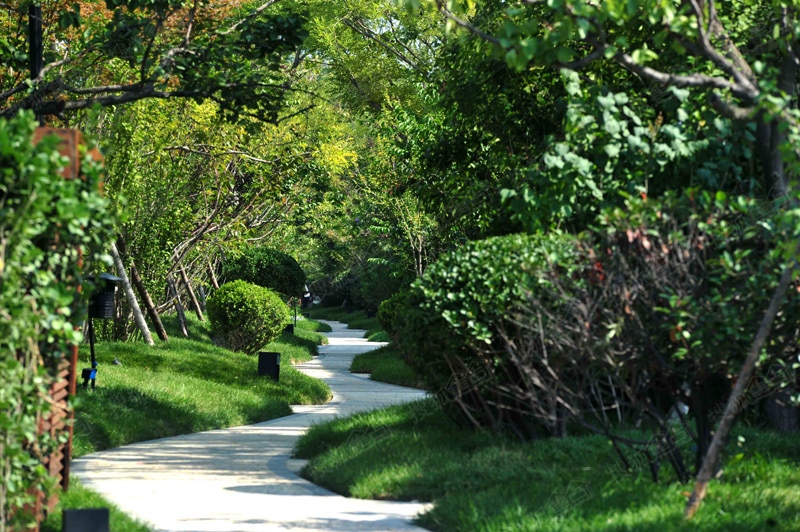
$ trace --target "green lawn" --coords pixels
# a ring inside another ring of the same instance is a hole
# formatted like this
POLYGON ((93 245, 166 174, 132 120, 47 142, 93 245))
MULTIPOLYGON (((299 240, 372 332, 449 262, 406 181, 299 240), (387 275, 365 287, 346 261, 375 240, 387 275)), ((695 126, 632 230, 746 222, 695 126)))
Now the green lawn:
MULTIPOLYGON (((157 342, 153 348, 139 342, 116 343, 103 342, 96 344, 99 367, 96 391, 79 391, 76 404, 75 439, 74 456, 80 456, 92 452, 150 439, 260 422, 290 414, 290 404, 322 404, 330 398, 330 391, 325 383, 302 374, 290 366, 292 361, 310 360, 316 349, 316 342, 308 338, 318 334, 306 330, 295 336, 286 333, 264 349, 282 353, 280 383, 257 375, 257 357, 229 351, 211 344, 206 323, 191 321, 191 338, 180 338, 173 329, 169 343, 157 342), (113 359, 118 359, 122 365, 113 365, 113 359)), ((80 351, 80 368, 89 367, 89 345, 82 345, 80 351)))
POLYGON ((61 494, 59 503, 54 512, 49 515, 41 527, 41 532, 60 532, 62 528, 62 510, 77 508, 83 509, 96 508, 109 508, 109 520, 110 530, 114 532, 150 532, 151 528, 131 518, 98 494, 82 486, 76 479, 71 478, 69 491, 61 494))
POLYGON ((431 399, 317 425, 297 443, 296 456, 311 459, 303 474, 306 478, 339 493, 360 498, 435 501, 434 509, 420 518, 419 525, 438 531, 651 531, 680 530, 725 531, 800 531, 800 438, 743 428, 736 432, 746 440, 737 447, 735 434, 729 456, 740 453, 740 457, 727 462, 722 479, 711 484, 709 495, 692 523, 684 522, 682 513, 691 485, 666 481, 655 485, 647 473, 617 473, 617 459, 608 441, 599 435, 545 440, 525 443, 465 429, 446 418, 431 399))
MULTIPOLYGON (((310 360, 317 352, 317 346, 327 340, 319 331, 325 331, 329 326, 308 320, 299 321, 294 335, 284 333, 263 350, 281 352, 280 383, 257 375, 257 357, 232 352, 214 345, 209 336, 208 325, 189 315, 190 339, 181 338, 173 319, 165 318, 171 341, 167 344, 157 341, 156 346, 149 347, 140 342, 117 343, 101 342, 95 345, 99 364, 97 387, 93 392, 80 390, 76 402, 75 433, 73 455, 78 457, 92 452, 150 439, 259 422, 291 414, 290 404, 322 404, 330 398, 330 390, 323 382, 306 376, 291 367, 292 363, 310 360), (123 365, 113 365, 114 358, 123 365)), ((115 532, 147 532, 148 528, 128 517, 98 494, 85 488, 73 477, 69 492, 62 494, 59 506, 43 525, 42 532, 55 532, 61 529, 62 508, 110 507, 111 530, 115 532)), ((89 345, 82 345, 80 351, 80 368, 89 367, 89 345)))
MULTIPOLYGON (((299 319, 296 325, 295 330, 311 331, 321 333, 331 332, 332 328, 328 324, 308 319, 299 319)), ((322 336, 324 343, 327 343, 327 337, 322 336)))
POLYGON ((400 357, 391 344, 369 352, 356 355, 351 364, 350 371, 354 373, 369 373, 372 380, 417 388, 424 388, 422 381, 407 363, 400 358, 400 357))

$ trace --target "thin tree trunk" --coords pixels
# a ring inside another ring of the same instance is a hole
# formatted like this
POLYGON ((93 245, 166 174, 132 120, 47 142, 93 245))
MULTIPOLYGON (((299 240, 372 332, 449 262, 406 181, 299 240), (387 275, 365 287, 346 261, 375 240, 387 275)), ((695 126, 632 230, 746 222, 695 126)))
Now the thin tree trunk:
MULTIPOLYGON (((155 305, 146 288, 140 275, 132 257, 129 262, 131 273, 131 279, 144 304, 149 317, 157 334, 162 341, 167 342, 169 338, 161 320, 155 305)), ((118 236, 117 246, 120 252, 124 255, 128 255, 126 248, 125 242, 122 236, 118 236)))
POLYGON ((209 261, 208 266, 208 267, 212 284, 212 285, 215 289, 219 289, 220 287, 213 267, 211 263, 209 261))
POLYGON ((136 324, 140 330, 146 343, 152 346, 154 342, 131 285, 129 278, 127 274, 119 252, 116 245, 112 242, 110 248, 111 254, 115 263, 118 275, 122 280, 123 288, 132 310, 136 324))
POLYGON ((171 276, 167 276, 167 280, 170 296, 173 300, 178 319, 178 320, 182 335, 187 338, 189 337, 186 320, 183 307, 174 282, 171 276))
POLYGON ((203 311, 204 312, 206 311, 205 306, 206 296, 205 291, 202 284, 198 284, 199 300, 203 311))
MULTIPOLYGON (((685 508, 685 518, 690 519, 694 516, 706 494, 708 484, 714 475, 718 465, 720 456, 736 417, 741 407, 740 400, 752 376, 761 351, 768 337, 775 318, 791 282, 796 266, 796 261, 791 265, 787 265, 773 294, 769 305, 760 325, 751 347, 726 406, 722 419, 714 435, 696 480, 695 486, 685 508)), ((794 258, 800 251, 800 244, 794 250, 794 258)))
POLYGON ((186 287, 195 310, 197 316, 200 321, 204 321, 204 316, 200 304, 190 283, 184 267, 180 265, 179 271, 181 278, 183 282, 186 287))

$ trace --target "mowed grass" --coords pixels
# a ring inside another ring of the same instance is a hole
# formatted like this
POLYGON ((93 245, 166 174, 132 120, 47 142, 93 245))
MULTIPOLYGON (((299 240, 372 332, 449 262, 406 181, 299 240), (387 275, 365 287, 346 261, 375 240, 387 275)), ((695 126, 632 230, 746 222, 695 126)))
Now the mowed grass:
MULTIPOLYGON (((171 341, 150 347, 141 342, 102 342, 95 345, 99 364, 96 391, 80 389, 76 403, 74 456, 150 439, 260 422, 290 414, 290 404, 321 404, 329 399, 331 391, 323 382, 309 377, 291 367, 291 360, 310 360, 317 343, 300 336, 292 337, 286 333, 264 349, 282 353, 280 383, 257 375, 257 357, 227 350, 214 345, 209 337, 207 324, 192 320, 190 324, 191 338, 180 338, 174 326, 170 324, 171 341), (123 365, 113 365, 114 358, 123 365)), ((80 349, 80 368, 89 367, 89 345, 82 345, 80 349)))
POLYGON ((281 353, 281 366, 306 362, 318 355, 318 346, 327 343, 327 337, 319 333, 295 327, 294 333, 283 332, 279 338, 263 347, 263 351, 277 352, 281 353))
MULTIPOLYGON (((328 324, 313 320, 309 319, 298 319, 295 329, 296 330, 310 331, 320 333, 332 332, 332 328, 328 324)), ((327 337, 323 336, 325 343, 327 343, 327 337)))
POLYGON ((372 380, 409 387, 424 388, 422 380, 405 361, 400 358, 393 345, 389 344, 373 351, 356 355, 351 364, 350 371, 354 373, 369 373, 372 380))
POLYGON ((84 487, 73 477, 70 481, 70 488, 66 493, 61 493, 59 503, 53 512, 48 515, 41 527, 41 532, 60 532, 62 528, 62 518, 63 510, 77 508, 83 509, 98 508, 109 508, 109 529, 114 532, 150 532, 152 528, 128 516, 117 507, 98 494, 84 487))
MULTIPOLYGON (((433 501, 435 508, 418 518, 419 525, 437 531, 642 531, 689 530, 712 531, 800 531, 800 438, 741 428, 734 434, 721 479, 713 482, 698 515, 689 523, 681 515, 692 485, 666 481, 655 485, 647 472, 618 473, 615 467, 618 459, 608 441, 600 435, 542 440, 526 443, 466 429, 447 419, 431 399, 315 425, 298 443, 296 456, 311 459, 302 474, 308 479, 341 494, 362 498, 433 501), (744 436, 745 441, 737 445, 736 435, 744 436)), ((661 474, 669 477, 665 465, 661 474)))

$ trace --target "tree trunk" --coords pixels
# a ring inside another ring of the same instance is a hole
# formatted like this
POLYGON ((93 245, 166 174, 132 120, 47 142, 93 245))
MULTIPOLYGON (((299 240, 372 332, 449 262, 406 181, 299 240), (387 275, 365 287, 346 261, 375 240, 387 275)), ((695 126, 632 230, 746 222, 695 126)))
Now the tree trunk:
POLYGON ((182 335, 187 338, 189 337, 186 320, 183 307, 174 282, 171 276, 167 277, 168 288, 170 296, 173 300, 178 320, 182 335))
POLYGON ((136 324, 140 330, 146 343, 152 346, 154 342, 133 290, 117 247, 114 243, 111 243, 110 251, 116 266, 117 272, 119 276, 122 280, 123 288, 132 310, 136 324))
POLYGON ((209 261, 208 267, 210 275, 211 281, 213 287, 218 290, 220 286, 217 279, 214 269, 211 263, 209 261))
MULTIPOLYGON (((144 304, 156 332, 160 339, 166 343, 168 340, 168 335, 164 327, 159 314, 146 288, 135 264, 134 260, 131 257, 129 261, 131 272, 131 279, 144 304)), ((124 239, 120 236, 118 236, 117 246, 122 255, 128 255, 124 239)))
MULTIPOLYGON (((687 503, 685 510, 685 517, 690 520, 697 511, 706 493, 708 484, 716 471, 721 453, 739 410, 742 408, 741 399, 751 379, 762 349, 768 337, 775 318, 791 282, 797 264, 794 258, 791 264, 787 265, 773 294, 769 304, 725 408, 722 418, 715 433, 697 477, 694 489, 687 503)), ((796 245, 794 251, 793 257, 797 257, 800 252, 800 245, 796 245)))
POLYGON ((195 310, 197 316, 200 321, 204 321, 204 316, 200 304, 190 283, 184 267, 180 265, 179 271, 181 278, 183 282, 186 287, 195 310))
POLYGON ((200 284, 199 286, 198 284, 199 299, 202 310, 204 313, 206 310, 205 306, 206 296, 205 291, 202 284, 200 284))

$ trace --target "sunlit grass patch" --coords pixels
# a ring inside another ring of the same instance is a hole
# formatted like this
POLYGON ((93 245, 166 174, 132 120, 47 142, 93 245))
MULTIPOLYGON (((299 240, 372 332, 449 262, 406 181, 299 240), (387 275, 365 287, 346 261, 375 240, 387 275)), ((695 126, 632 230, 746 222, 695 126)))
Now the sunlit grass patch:
POLYGON ((711 483, 709 494, 696 518, 686 523, 682 512, 692 485, 665 480, 656 485, 646 470, 620 474, 614 465, 618 459, 607 439, 595 435, 523 442, 486 432, 476 432, 453 422, 430 399, 337 420, 313 427, 297 444, 296 456, 312 459, 302 474, 307 478, 340 494, 364 498, 433 501, 433 509, 419 518, 419 525, 437 531, 649 531, 678 530, 727 531, 800 530, 800 438, 740 427, 736 433, 745 439, 744 443, 731 443, 721 479, 711 483))
MULTIPOLYGON (((140 342, 101 342, 96 345, 99 366, 96 391, 79 391, 76 403, 75 438, 74 455, 79 456, 92 452, 150 439, 260 422, 290 414, 290 404, 321 404, 328 400, 331 391, 323 382, 304 375, 291 367, 291 360, 310 360, 317 344, 308 339, 286 333, 264 349, 282 353, 280 383, 257 375, 257 357, 229 351, 212 343, 203 324, 193 321, 190 325, 191 339, 185 339, 173 334, 168 343, 158 342, 152 348, 140 342), (122 365, 114 365, 115 358, 122 365)), ((89 367, 89 345, 82 345, 80 351, 80 368, 89 367)))
POLYGON ((369 373, 372 380, 405 386, 423 388, 423 384, 421 379, 406 362, 402 360, 391 344, 375 350, 357 355, 351 363, 350 371, 354 373, 369 373))

